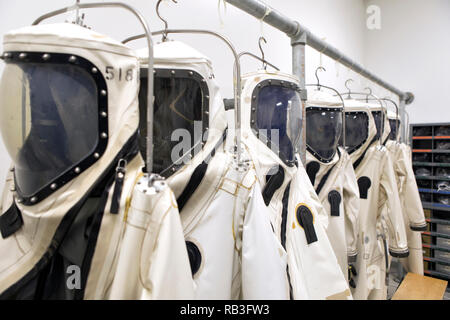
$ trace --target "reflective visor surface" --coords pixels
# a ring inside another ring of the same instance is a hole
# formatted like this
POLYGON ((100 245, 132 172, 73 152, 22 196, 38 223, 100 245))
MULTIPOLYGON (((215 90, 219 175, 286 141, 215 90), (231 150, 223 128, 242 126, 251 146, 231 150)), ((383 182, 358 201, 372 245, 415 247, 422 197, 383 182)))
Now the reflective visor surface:
POLYGON ((368 139, 369 127, 369 119, 368 115, 364 112, 346 112, 345 118, 345 122, 346 128, 345 127, 346 141, 346 150, 350 153, 354 152, 357 149, 368 139))
POLYGON ((77 66, 58 64, 24 63, 6 63, 0 83, 0 128, 4 143, 14 163, 16 186, 23 196, 30 196, 91 154, 98 144, 98 112, 97 87, 95 82, 87 72, 77 66))
POLYGON ((256 114, 256 119, 254 127, 258 132, 259 139, 268 145, 274 152, 278 154, 281 160, 287 163, 292 163, 295 159, 295 154, 299 149, 300 138, 302 125, 301 102, 298 92, 292 88, 274 84, 263 86, 258 90, 255 110, 256 114))
POLYGON ((329 160, 332 159, 337 149, 338 144, 342 131, 342 113, 341 109, 333 109, 309 107, 306 111, 306 139, 308 147, 320 157, 325 160, 329 160))

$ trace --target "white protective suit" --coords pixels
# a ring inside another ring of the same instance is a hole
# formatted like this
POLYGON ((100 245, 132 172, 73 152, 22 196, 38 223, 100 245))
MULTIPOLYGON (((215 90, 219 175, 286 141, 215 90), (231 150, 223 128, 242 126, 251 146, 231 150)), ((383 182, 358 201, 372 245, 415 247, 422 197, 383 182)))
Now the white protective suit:
MULTIPOLYGON (((379 139, 375 139, 377 133, 375 123, 368 103, 352 100, 346 100, 346 148, 352 159, 358 183, 360 195, 360 232, 358 244, 358 251, 359 255, 356 265, 357 274, 356 281, 356 289, 352 290, 355 299, 386 299, 387 293, 386 281, 387 263, 387 249, 392 256, 399 257, 404 257, 408 255, 408 250, 400 200, 398 193, 393 166, 388 150, 379 144, 379 139), (389 249, 386 248, 384 239, 389 237, 389 249), (386 216, 382 214, 382 209, 386 204, 387 208, 386 216), (384 232, 384 226, 387 228, 388 236, 384 232)), ((373 104, 374 108, 380 107, 373 104)))
POLYGON ((119 42, 77 25, 66 23, 26 27, 6 34, 4 38, 4 60, 6 64, 0 88, 2 109, 1 132, 14 166, 7 179, 2 202, 0 253, 0 298, 9 299, 188 299, 193 298, 193 284, 190 273, 189 262, 176 203, 173 194, 163 181, 157 181, 153 189, 147 188, 147 178, 142 174, 143 161, 138 151, 138 120, 139 62, 134 52, 119 42))
MULTIPOLYGON (((402 258, 401 261, 406 271, 422 275, 424 271, 422 245, 421 231, 426 231, 427 226, 419 193, 417 184, 414 175, 412 164, 412 153, 410 147, 404 143, 398 142, 398 134, 394 136, 391 134, 385 145, 389 152, 393 160, 397 183, 401 202, 410 255, 406 258, 402 258)), ((400 120, 398 120, 398 127, 396 131, 396 123, 397 115, 393 112, 388 111, 387 117, 390 123, 392 131, 400 132, 400 120)))
MULTIPOLYGON (((196 135, 205 137, 203 146, 198 153, 194 152, 192 160, 188 160, 185 165, 169 173, 167 180, 177 199, 185 238, 188 249, 195 289, 195 299, 289 299, 289 289, 286 268, 286 253, 273 231, 270 221, 270 212, 264 204, 260 186, 256 178, 254 168, 247 166, 245 170, 237 170, 234 164, 232 149, 233 143, 232 130, 227 130, 227 123, 224 106, 217 83, 214 78, 211 60, 200 52, 179 41, 169 41, 156 44, 154 51, 156 80, 164 70, 169 70, 168 74, 174 77, 186 72, 188 78, 196 77, 197 81, 203 84, 202 93, 203 108, 197 113, 204 116, 200 118, 204 124, 197 124, 202 131, 196 135)), ((178 110, 172 119, 176 119, 181 112, 180 105, 169 100, 170 107, 178 110)), ((199 105, 189 105, 193 109, 199 105)), ((171 137, 178 141, 178 136, 171 137)))
POLYGON ((298 79, 294 76, 277 72, 273 73, 263 70, 243 76, 241 104, 242 138, 243 146, 248 152, 252 164, 255 169, 258 182, 263 186, 263 196, 266 206, 270 211, 270 218, 276 234, 286 251, 288 258, 288 270, 292 299, 351 299, 351 294, 325 231, 328 221, 328 217, 318 198, 302 164, 296 157, 301 131, 301 103, 298 91, 298 79))
POLYGON ((348 273, 349 264, 355 263, 357 258, 357 244, 359 232, 359 192, 357 180, 354 172, 351 159, 345 150, 337 145, 342 132, 342 101, 323 90, 316 90, 308 92, 308 97, 306 113, 307 119, 307 159, 306 170, 311 181, 328 216, 328 227, 325 229, 344 276, 348 280, 348 273))

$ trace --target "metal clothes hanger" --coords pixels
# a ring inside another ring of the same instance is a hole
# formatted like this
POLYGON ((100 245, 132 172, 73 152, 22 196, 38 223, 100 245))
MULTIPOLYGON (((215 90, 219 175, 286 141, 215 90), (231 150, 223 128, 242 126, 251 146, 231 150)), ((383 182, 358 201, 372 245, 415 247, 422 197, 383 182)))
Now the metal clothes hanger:
POLYGON ((341 132, 342 138, 342 145, 345 150, 346 141, 345 124, 345 103, 343 98, 341 94, 335 89, 331 87, 324 85, 320 84, 320 81, 318 75, 318 71, 321 70, 326 72, 325 68, 321 66, 320 66, 316 69, 315 74, 317 80, 317 84, 307 84, 304 86, 315 86, 320 92, 320 88, 325 88, 330 90, 334 92, 340 99, 342 103, 342 134, 341 132))
MULTIPOLYGON (((164 42, 168 40, 167 33, 168 28, 168 24, 167 20, 164 19, 160 14, 159 9, 160 5, 163 0, 159 0, 157 3, 156 8, 156 13, 158 17, 164 24, 164 30, 162 34, 162 42, 164 42)), ((170 0, 176 4, 179 3, 175 0, 170 0)))

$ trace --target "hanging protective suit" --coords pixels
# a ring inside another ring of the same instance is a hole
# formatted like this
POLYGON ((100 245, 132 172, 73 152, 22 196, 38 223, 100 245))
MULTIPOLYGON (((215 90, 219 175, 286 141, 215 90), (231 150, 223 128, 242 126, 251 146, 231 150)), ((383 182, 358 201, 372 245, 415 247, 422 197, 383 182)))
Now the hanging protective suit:
MULTIPOLYGON (((175 163, 169 169, 161 172, 166 178, 177 199, 195 287, 195 299, 289 299, 289 289, 286 270, 286 253, 273 231, 270 222, 268 210, 264 204, 260 187, 253 168, 249 167, 244 170, 236 170, 232 152, 234 140, 227 126, 224 106, 209 58, 196 50, 179 41, 168 41, 157 44, 154 49, 155 85, 178 81, 178 86, 171 86, 172 90, 160 97, 155 96, 155 121, 161 124, 155 128, 155 136, 158 128, 167 133, 162 136, 159 143, 157 139, 155 149, 164 149, 162 144, 173 143, 168 150, 176 150, 172 153, 161 154, 161 163, 175 163), (183 130, 189 137, 187 147, 183 147, 183 130), (187 82, 191 90, 187 92, 187 82)), ((145 63, 147 50, 143 50, 143 63, 145 63)))
POLYGON ((414 175, 412 164, 412 153, 409 146, 398 141, 398 134, 400 131, 400 119, 398 119, 398 129, 397 126, 397 115, 393 112, 388 112, 387 117, 389 121, 391 129, 391 133, 394 132, 386 143, 386 146, 393 160, 396 177, 402 208, 410 255, 406 258, 402 258, 401 261, 406 271, 422 275, 424 271, 423 266, 423 257, 421 231, 426 231, 427 226, 419 193, 417 184, 414 175))
POLYGON ((140 190, 147 189, 148 178, 142 174, 143 161, 138 151, 138 119, 139 62, 133 51, 112 39, 77 25, 67 23, 27 27, 5 34, 3 59, 6 64, 0 86, 1 122, 1 134, 13 161, 13 168, 7 179, 2 202, 0 253, 0 294, 3 299, 188 299, 193 297, 193 285, 177 207, 172 191, 159 179, 146 195, 140 190))
POLYGON ((352 160, 359 187, 360 199, 360 232, 358 244, 358 251, 359 255, 356 265, 357 274, 356 281, 356 288, 352 291, 355 299, 386 299, 387 293, 386 281, 387 261, 387 251, 394 257, 404 257, 408 255, 408 250, 405 231, 393 166, 387 149, 379 145, 379 139, 375 138, 377 134, 375 122, 367 103, 353 100, 346 100, 346 148, 352 160), (385 204, 388 209, 385 217, 382 213, 382 209, 385 204), (389 235, 384 232, 382 218, 385 218, 385 226, 389 235), (385 239, 389 236, 389 250, 385 239))
POLYGON ((301 102, 299 94, 298 79, 294 76, 277 72, 273 73, 263 70, 243 76, 241 102, 242 142, 250 157, 250 163, 255 169, 257 180, 261 186, 265 205, 270 211, 270 219, 276 234, 287 253, 289 282, 291 287, 291 299, 347 299, 352 297, 324 229, 328 223, 328 218, 311 184, 302 164, 297 158, 301 133, 301 102))
POLYGON ((350 158, 346 151, 338 146, 342 131, 342 101, 321 89, 308 92, 308 99, 306 111, 306 136, 307 150, 306 157, 307 161, 306 170, 310 180, 315 189, 324 208, 328 215, 328 227, 325 229, 344 276, 348 280, 350 265, 356 262, 359 227, 358 217, 359 213, 359 191, 357 181, 350 158))

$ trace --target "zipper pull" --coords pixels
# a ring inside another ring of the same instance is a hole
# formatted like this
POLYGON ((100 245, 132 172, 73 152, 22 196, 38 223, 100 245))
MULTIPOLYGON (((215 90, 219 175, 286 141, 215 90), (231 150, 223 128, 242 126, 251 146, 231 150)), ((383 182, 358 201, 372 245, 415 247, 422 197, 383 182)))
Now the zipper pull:
POLYGON ((116 168, 115 183, 115 185, 113 195, 111 201, 110 213, 114 214, 118 214, 120 205, 120 202, 123 186, 126 170, 127 161, 123 159, 120 159, 116 168))

